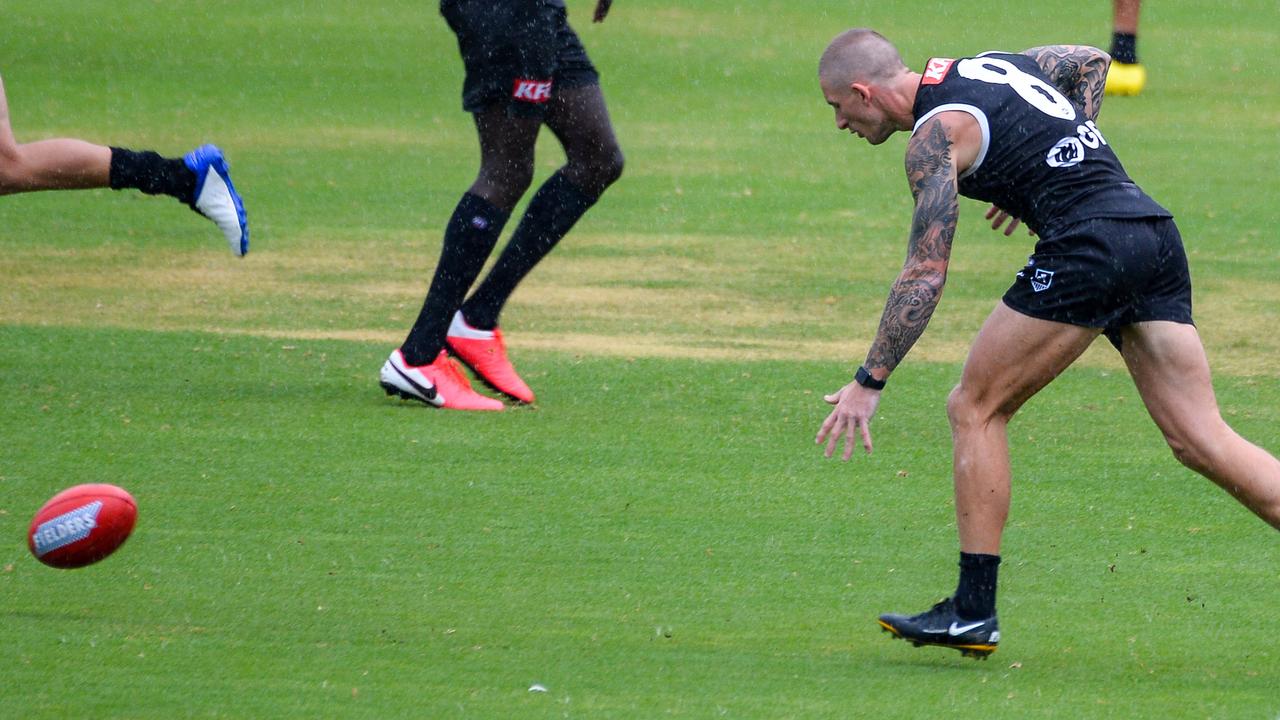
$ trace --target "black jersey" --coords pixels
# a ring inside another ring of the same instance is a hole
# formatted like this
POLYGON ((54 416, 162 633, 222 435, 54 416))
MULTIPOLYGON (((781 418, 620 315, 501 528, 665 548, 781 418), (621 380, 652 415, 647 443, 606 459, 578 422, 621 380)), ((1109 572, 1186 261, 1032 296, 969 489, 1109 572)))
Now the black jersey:
POLYGON ((936 113, 957 110, 971 114, 982 128, 982 146, 972 166, 959 176, 958 191, 966 197, 993 203, 1044 236, 1081 220, 1096 218, 1172 217, 1169 213, 1133 183, 1094 122, 1052 85, 1036 62, 1027 55, 993 52, 969 58, 930 60, 923 75, 913 109, 917 128, 936 113))

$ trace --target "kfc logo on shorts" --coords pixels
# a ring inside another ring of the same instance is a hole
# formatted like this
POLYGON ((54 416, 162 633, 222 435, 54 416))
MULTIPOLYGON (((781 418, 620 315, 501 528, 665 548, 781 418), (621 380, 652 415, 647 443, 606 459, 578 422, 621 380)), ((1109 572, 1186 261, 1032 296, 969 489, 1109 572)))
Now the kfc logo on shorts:
POLYGON ((921 83, 923 85, 933 85, 941 83, 950 67, 954 63, 954 59, 940 58, 933 58, 928 61, 921 83))
POLYGON ((1038 293, 1048 289, 1052 282, 1054 271, 1040 269, 1036 269, 1031 279, 1031 284, 1034 291, 1038 293))
POLYGON ((552 87, 552 80, 541 80, 515 79, 512 96, 517 101, 533 103, 545 103, 550 100, 552 87))

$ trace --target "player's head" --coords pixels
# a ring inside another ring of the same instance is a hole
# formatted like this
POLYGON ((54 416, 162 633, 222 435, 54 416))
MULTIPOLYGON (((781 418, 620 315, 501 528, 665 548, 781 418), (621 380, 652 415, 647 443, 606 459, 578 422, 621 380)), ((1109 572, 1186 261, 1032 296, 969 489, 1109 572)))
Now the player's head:
POLYGON ((819 64, 819 82, 826 101, 834 109, 837 128, 858 134, 873 145, 882 143, 900 127, 892 121, 891 112, 886 103, 895 82, 909 72, 896 48, 880 34, 867 28, 854 28, 837 35, 824 51, 819 64))

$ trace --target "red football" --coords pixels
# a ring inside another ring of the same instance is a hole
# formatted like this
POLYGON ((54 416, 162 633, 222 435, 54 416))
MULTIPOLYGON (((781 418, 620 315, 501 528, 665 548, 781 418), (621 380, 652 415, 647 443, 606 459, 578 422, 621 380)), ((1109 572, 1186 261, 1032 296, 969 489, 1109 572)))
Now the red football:
POLYGON ((132 532, 137 517, 137 506, 132 496, 122 488, 108 484, 81 484, 60 492, 42 506, 33 519, 28 532, 28 545, 34 556, 46 565, 59 568, 78 568, 94 563, 108 556, 123 544, 132 532))

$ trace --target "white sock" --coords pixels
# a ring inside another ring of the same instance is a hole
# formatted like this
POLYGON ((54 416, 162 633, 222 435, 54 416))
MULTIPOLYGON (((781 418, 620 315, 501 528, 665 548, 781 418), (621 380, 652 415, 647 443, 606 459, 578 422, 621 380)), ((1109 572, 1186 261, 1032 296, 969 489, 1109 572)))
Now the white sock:
POLYGON ((447 332, 447 336, 469 339, 478 339, 489 340, 495 337, 493 331, 480 330, 467 324, 461 312, 457 311, 454 316, 447 332))

